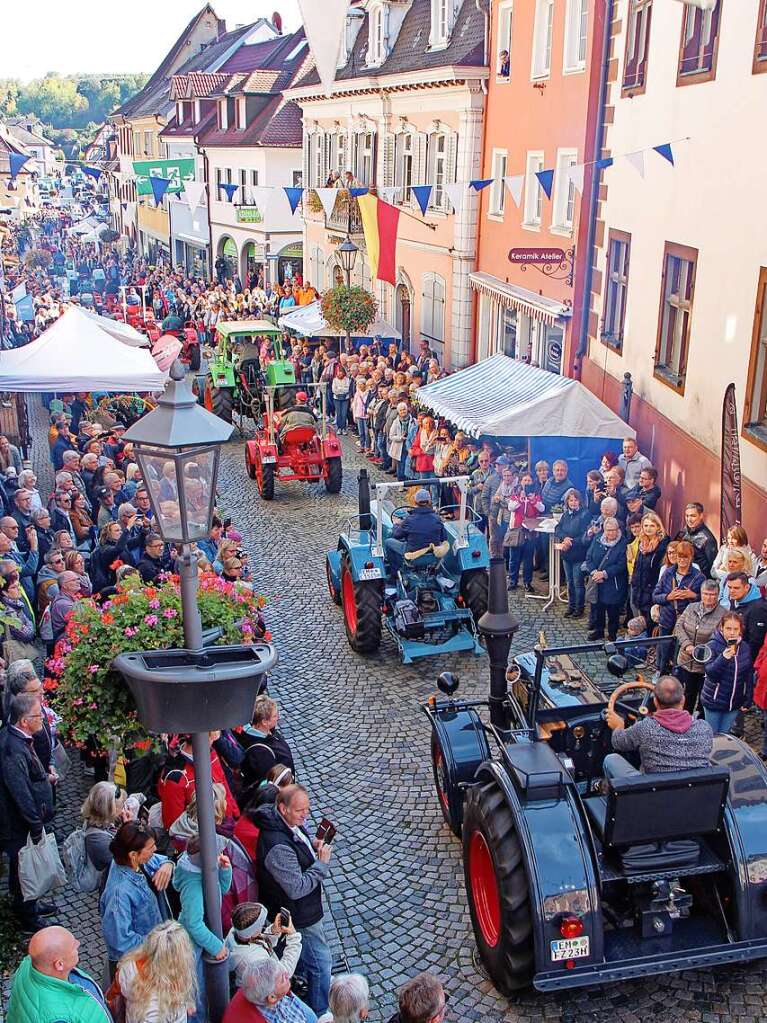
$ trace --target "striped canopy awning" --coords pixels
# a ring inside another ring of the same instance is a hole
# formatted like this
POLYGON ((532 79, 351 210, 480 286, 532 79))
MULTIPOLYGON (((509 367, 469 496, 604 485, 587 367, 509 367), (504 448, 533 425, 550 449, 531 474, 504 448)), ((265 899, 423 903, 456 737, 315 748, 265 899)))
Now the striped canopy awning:
POLYGON ((502 305, 517 309, 533 318, 552 325, 561 320, 572 316, 572 309, 563 303, 538 294, 520 286, 506 283, 491 275, 483 272, 470 273, 470 282, 473 289, 498 300, 502 305))
POLYGON ((499 354, 419 389, 418 402, 472 436, 515 437, 589 437, 618 440, 635 436, 635 431, 585 387, 582 383, 529 365, 499 354))

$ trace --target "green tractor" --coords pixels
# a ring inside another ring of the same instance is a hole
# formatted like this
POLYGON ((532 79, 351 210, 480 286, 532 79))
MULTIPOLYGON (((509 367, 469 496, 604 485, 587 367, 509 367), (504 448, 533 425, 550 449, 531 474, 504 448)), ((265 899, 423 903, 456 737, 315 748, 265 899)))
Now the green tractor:
POLYGON ((281 329, 268 320, 220 321, 216 328, 215 350, 209 361, 204 393, 204 407, 231 424, 234 413, 257 422, 263 410, 263 386, 287 388, 283 393, 289 398, 292 393, 289 389, 296 384, 293 364, 283 356, 281 329), (261 371, 260 346, 263 338, 272 339, 276 358, 261 371))

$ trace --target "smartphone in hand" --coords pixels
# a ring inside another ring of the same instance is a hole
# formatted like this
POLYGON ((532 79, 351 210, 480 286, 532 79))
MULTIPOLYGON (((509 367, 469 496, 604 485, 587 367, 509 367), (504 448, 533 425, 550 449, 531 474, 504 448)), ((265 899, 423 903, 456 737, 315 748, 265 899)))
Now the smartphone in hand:
POLYGON ((289 928, 291 924, 291 915, 289 911, 283 907, 281 907, 278 913, 277 921, 280 927, 289 928))
POLYGON ((319 825, 316 833, 316 837, 319 841, 323 841, 327 844, 331 843, 337 832, 336 828, 328 818, 323 817, 319 825))

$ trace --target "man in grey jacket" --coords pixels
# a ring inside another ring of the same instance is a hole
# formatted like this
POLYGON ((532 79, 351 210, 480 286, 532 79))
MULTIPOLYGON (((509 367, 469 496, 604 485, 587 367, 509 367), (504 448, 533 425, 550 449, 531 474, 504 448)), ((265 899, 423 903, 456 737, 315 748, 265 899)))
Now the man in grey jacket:
POLYGON ((701 586, 701 600, 687 606, 677 620, 673 634, 679 643, 676 674, 684 686, 685 692, 685 709, 693 715, 704 680, 704 663, 694 660, 693 653, 696 647, 708 643, 719 625, 727 609, 719 602, 719 585, 714 579, 706 579, 701 586))

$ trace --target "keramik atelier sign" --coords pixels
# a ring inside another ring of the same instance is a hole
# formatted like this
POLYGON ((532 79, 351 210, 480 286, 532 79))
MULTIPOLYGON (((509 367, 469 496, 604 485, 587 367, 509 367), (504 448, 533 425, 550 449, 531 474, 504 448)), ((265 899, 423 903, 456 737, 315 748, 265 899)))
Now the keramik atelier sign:
POLYGON ((564 261, 565 257, 565 252, 560 248, 514 248, 509 251, 508 257, 510 262, 516 264, 558 264, 564 261))

